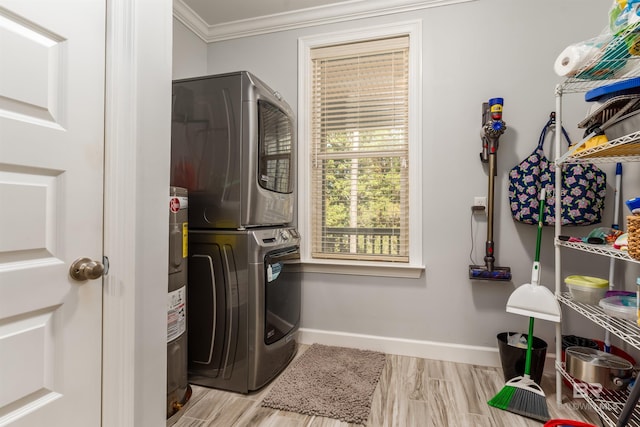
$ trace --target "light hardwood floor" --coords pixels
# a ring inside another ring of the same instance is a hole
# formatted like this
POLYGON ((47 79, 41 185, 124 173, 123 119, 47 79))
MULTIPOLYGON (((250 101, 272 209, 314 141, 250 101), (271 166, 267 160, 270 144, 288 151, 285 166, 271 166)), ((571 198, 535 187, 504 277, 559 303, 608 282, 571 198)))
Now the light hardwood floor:
MULTIPOLYGON (((489 406, 486 402, 499 392, 505 384, 501 368, 496 368, 394 355, 386 355, 387 361, 373 397, 371 412, 366 426, 377 427, 411 427, 415 426, 462 427, 480 426, 493 427, 541 426, 542 423, 489 406)), ((192 384, 193 394, 174 427, 230 427, 234 426, 289 427, 307 426, 320 427, 346 427, 355 425, 328 418, 305 415, 261 407, 260 403, 274 382, 260 390, 247 395, 200 387, 192 384)), ((545 372, 542 382, 552 418, 573 419, 600 425, 597 414, 586 408, 585 402, 570 400, 571 391, 564 387, 564 404, 559 408, 555 402, 555 376, 553 372, 545 372)), ((301 344, 296 358, 309 347, 301 344)))

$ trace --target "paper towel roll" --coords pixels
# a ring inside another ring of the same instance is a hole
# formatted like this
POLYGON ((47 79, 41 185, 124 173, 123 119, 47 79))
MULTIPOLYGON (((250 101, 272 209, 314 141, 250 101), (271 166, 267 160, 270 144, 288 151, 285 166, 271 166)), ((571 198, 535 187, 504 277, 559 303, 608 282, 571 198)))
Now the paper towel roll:
POLYGON ((568 76, 572 76, 584 66, 599 55, 601 50, 591 45, 581 44, 575 44, 567 47, 563 50, 557 58, 554 64, 554 70, 558 75, 563 77, 568 76))

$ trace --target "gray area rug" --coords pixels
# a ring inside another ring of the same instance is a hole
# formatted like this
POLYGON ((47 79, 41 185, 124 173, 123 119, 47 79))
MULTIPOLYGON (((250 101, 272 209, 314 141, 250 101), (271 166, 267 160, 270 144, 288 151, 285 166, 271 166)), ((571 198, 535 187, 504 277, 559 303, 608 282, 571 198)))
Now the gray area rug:
POLYGON ((367 421, 370 412, 372 397, 385 363, 385 354, 379 352, 313 344, 283 372, 262 402, 262 406, 282 410, 337 419, 350 423, 363 424, 367 421))

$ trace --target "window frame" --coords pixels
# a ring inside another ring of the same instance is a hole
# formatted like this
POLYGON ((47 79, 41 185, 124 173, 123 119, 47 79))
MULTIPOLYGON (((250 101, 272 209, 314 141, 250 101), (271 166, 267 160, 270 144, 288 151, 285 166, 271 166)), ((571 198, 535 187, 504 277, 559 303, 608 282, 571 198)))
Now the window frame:
POLYGON ((298 201, 298 228, 302 236, 301 247, 301 265, 303 271, 314 272, 395 277, 419 277, 424 269, 422 254, 422 148, 422 69, 421 65, 422 39, 421 20, 417 20, 298 38, 298 183, 297 187, 298 201), (418 184, 409 186, 409 231, 412 237, 409 243, 409 262, 405 263, 378 261, 361 261, 312 258, 311 253, 311 169, 311 127, 310 123, 311 111, 311 49, 324 46, 356 42, 403 35, 409 35, 409 146, 410 158, 415 161, 409 165, 409 182, 418 184))

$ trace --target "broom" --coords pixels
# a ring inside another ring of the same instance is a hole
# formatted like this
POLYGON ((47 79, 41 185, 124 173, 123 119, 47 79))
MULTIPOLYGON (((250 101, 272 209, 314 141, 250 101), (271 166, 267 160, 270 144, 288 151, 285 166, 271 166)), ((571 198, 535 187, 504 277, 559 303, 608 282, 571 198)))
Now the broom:
MULTIPOLYGON (((549 420, 550 416, 545 395, 541 387, 530 378, 533 341, 533 337, 534 317, 529 317, 529 328, 528 332, 524 376, 515 377, 507 382, 501 391, 488 402, 488 405, 504 410, 544 422, 549 420)), ((537 234, 536 249, 533 272, 532 270, 532 282, 536 283, 539 276, 539 264, 540 248, 542 232, 542 221, 544 209, 544 197, 540 197, 540 209, 537 234)))

